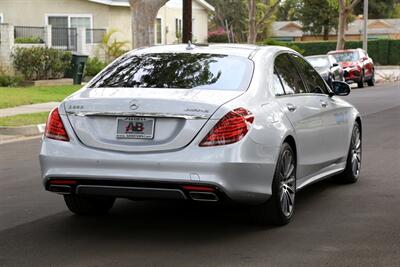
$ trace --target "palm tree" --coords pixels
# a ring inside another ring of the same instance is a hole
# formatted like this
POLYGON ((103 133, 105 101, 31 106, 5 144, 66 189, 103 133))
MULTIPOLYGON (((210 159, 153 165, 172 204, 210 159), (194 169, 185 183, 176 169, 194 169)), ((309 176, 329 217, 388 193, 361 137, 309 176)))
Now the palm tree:
POLYGON ((111 29, 103 36, 101 44, 101 48, 104 50, 106 63, 110 63, 111 61, 125 53, 127 50, 127 45, 130 43, 127 41, 117 41, 117 39, 116 38, 112 38, 115 34, 119 32, 119 31, 115 29, 111 29))

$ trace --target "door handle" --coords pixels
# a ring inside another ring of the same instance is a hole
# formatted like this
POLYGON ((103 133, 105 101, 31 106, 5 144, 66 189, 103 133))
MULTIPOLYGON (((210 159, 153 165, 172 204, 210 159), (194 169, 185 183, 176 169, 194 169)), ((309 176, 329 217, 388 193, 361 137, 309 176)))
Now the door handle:
POLYGON ((298 108, 294 105, 289 103, 287 105, 286 103, 288 110, 291 112, 293 112, 298 108))
POLYGON ((322 99, 320 103, 323 108, 327 107, 328 105, 328 104, 326 101, 322 101, 322 99))

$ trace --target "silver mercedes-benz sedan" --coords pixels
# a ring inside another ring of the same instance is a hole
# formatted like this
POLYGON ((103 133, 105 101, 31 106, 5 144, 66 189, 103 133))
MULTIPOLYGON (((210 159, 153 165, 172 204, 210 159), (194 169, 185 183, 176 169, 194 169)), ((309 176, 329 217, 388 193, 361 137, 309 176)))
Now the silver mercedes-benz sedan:
POLYGON ((296 191, 312 183, 331 176, 348 183, 356 182, 360 175, 362 128, 360 115, 354 107, 339 97, 350 94, 350 87, 342 82, 333 82, 332 89, 300 54, 287 48, 274 46, 222 45, 195 46, 190 44, 152 47, 134 50, 115 60, 84 87, 66 99, 50 113, 39 158, 46 190, 62 194, 69 209, 76 214, 100 214, 110 210, 116 198, 141 199, 166 199, 214 202, 234 202, 249 205, 253 218, 262 223, 285 224, 293 218, 296 191))

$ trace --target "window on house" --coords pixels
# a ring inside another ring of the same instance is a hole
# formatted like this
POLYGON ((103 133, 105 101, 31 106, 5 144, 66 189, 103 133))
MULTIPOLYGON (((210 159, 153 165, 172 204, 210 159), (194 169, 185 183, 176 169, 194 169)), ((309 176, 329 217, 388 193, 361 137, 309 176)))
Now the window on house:
POLYGON ((156 44, 162 44, 162 20, 161 18, 157 18, 156 21, 155 25, 156 29, 156 44))
POLYGON ((0 24, 3 23, 4 23, 3 14, 0 13, 0 24))
POLYGON ((177 18, 175 20, 175 29, 176 37, 179 41, 181 39, 182 35, 182 20, 177 18))
MULTIPOLYGON (((83 27, 88 29, 92 28, 92 15, 86 15, 72 14, 70 15, 51 15, 47 16, 47 23, 53 27, 52 32, 52 45, 62 47, 69 47, 71 44, 74 45, 76 38, 72 31, 67 28, 74 28, 83 27)), ((87 31, 86 39, 86 43, 91 43, 93 37, 91 33, 87 31)))
MULTIPOLYGON (((91 18, 89 17, 70 17, 70 27, 74 28, 83 27, 87 29, 90 29, 91 27, 91 18)), ((91 32, 86 31, 86 43, 92 43, 92 37, 91 32)))

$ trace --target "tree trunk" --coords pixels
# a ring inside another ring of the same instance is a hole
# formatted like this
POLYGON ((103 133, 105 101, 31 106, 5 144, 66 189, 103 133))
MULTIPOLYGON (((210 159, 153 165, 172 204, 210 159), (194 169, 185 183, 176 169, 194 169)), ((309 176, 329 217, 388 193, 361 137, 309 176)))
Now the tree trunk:
POLYGON ((345 0, 339 0, 339 21, 338 26, 337 45, 336 50, 343 50, 345 47, 345 30, 347 22, 348 17, 350 13, 354 8, 360 1, 361 0, 354 0, 348 4, 345 4, 348 2, 345 0))
POLYGON ((149 46, 154 45, 155 39, 154 31, 155 27, 155 21, 158 11, 169 0, 129 0, 132 14, 132 44, 133 48, 137 48, 145 46, 149 46))
POLYGON ((249 17, 248 26, 248 43, 251 44, 255 44, 256 42, 257 36, 257 32, 256 9, 256 0, 248 0, 249 17))
POLYGON ((339 0, 339 19, 338 28, 337 43, 336 50, 343 50, 345 46, 345 30, 347 21, 348 13, 345 6, 344 0, 339 0))

